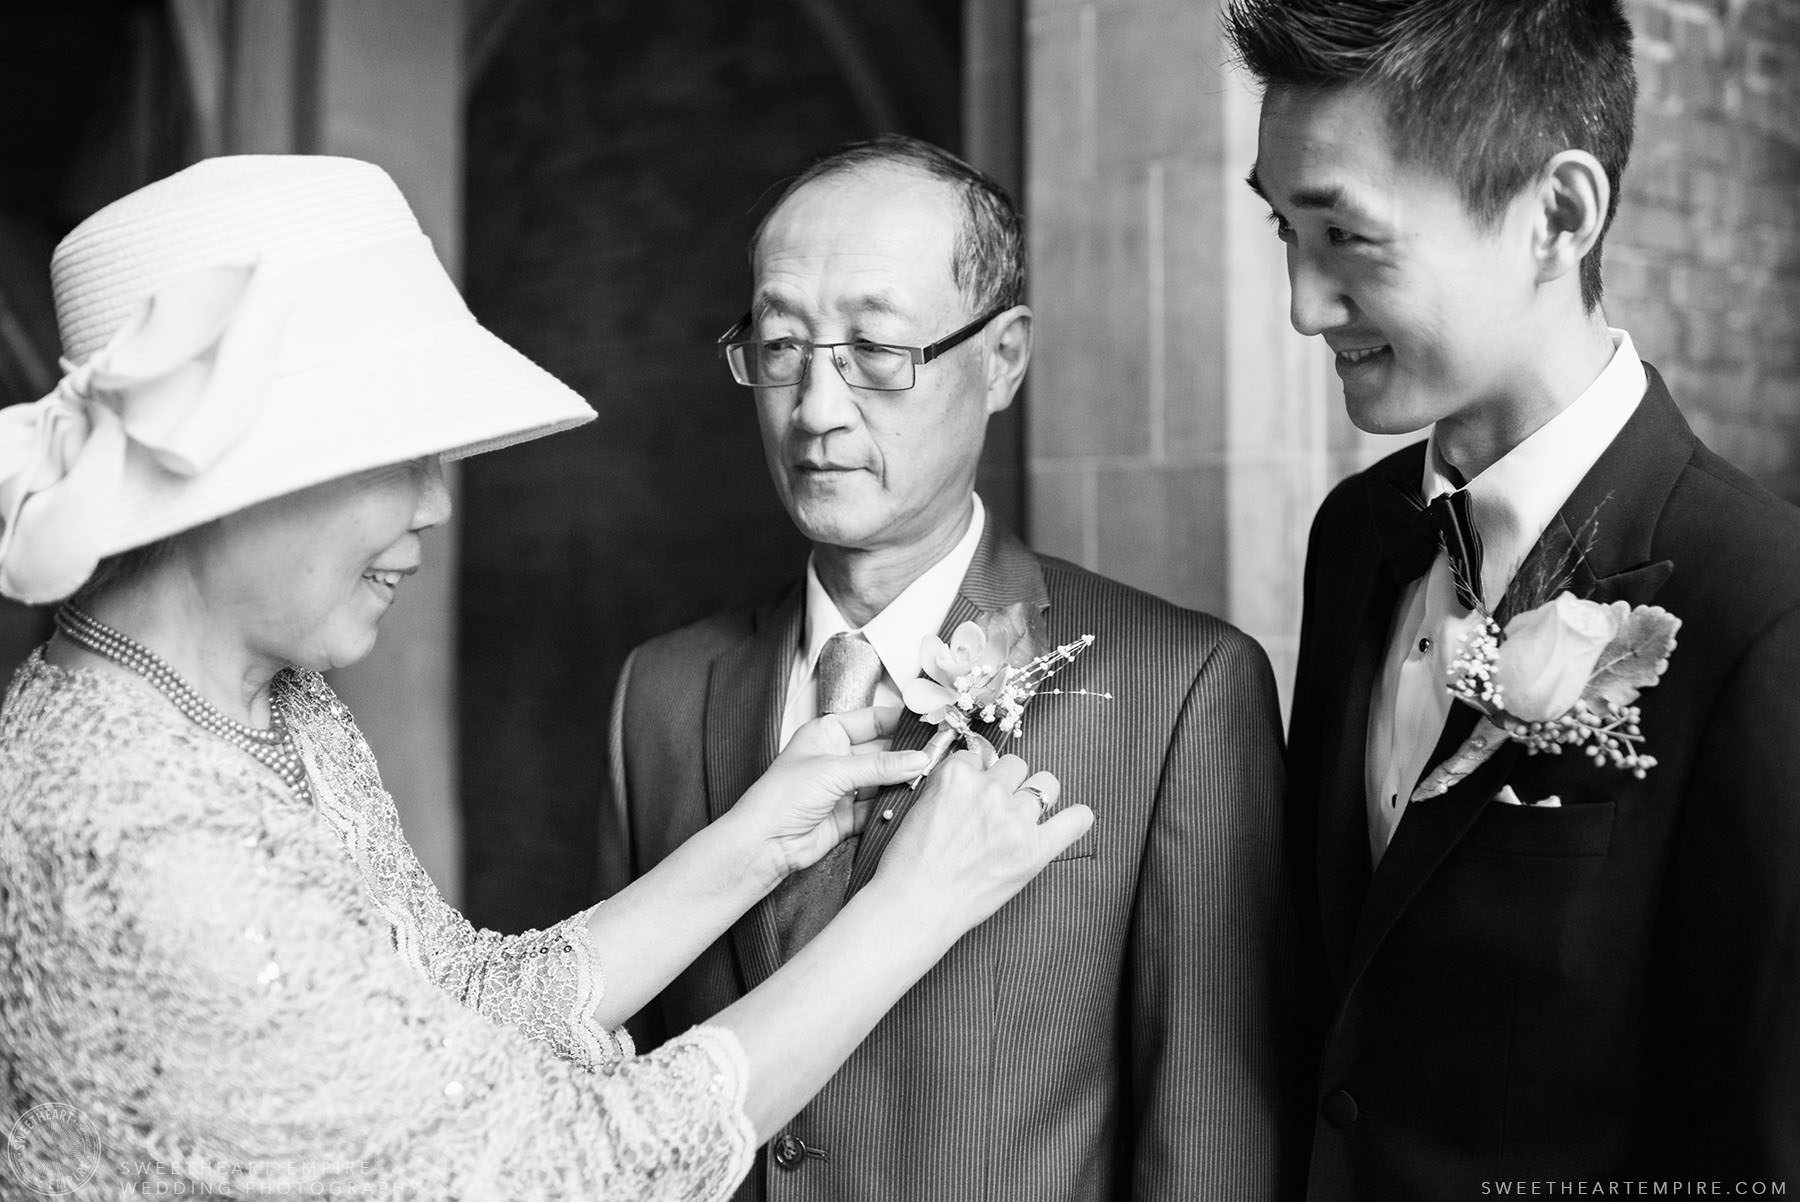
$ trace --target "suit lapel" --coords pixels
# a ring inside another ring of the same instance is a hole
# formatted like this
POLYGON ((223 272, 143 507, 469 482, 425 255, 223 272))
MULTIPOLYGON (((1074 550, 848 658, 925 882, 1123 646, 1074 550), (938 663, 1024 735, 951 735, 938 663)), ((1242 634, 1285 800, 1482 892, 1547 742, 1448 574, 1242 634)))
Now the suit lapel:
MULTIPOLYGON (((999 609, 1019 601, 1034 602, 1047 611, 1048 598, 1040 566, 1034 554, 1014 537, 999 530, 990 514, 974 557, 958 593, 937 633, 946 642, 960 623, 976 620, 981 611, 999 609)), ((858 844, 848 891, 853 894, 871 879, 881 858, 919 793, 903 783, 886 789, 878 796, 869 823, 858 844), (885 812, 892 812, 892 820, 882 819, 885 812)), ((897 750, 922 749, 935 730, 910 713, 905 714, 892 746, 897 750)))
MULTIPOLYGON (((1429 877, 1493 799, 1522 749, 1508 740, 1478 768, 1439 797, 1409 805, 1369 882, 1367 895, 1354 932, 1345 969, 1346 997, 1353 989, 1389 930, 1429 877)), ((1469 706, 1454 704, 1430 764, 1434 765, 1456 750, 1474 728, 1479 714, 1469 706)))
POLYGON ((1636 412, 1559 511, 1567 530, 1578 530, 1592 519, 1594 539, 1577 570, 1577 587, 1590 580, 1597 600, 1628 599, 1634 593, 1642 604, 1674 569, 1672 563, 1651 561, 1653 536, 1671 491, 1694 451, 1697 442, 1656 370, 1645 363, 1647 390, 1636 412))
MULTIPOLYGON (((1642 563, 1638 566, 1597 576, 1594 565, 1603 560, 1608 563, 1630 562, 1634 555, 1615 544, 1602 547, 1597 537, 1594 551, 1575 562, 1568 587, 1576 596, 1603 604, 1622 600, 1633 606, 1649 603, 1674 571, 1673 562, 1668 560, 1642 563)), ((1556 523, 1565 538, 1574 538, 1565 512, 1557 516, 1556 523)))
MULTIPOLYGON (((757 616, 755 632, 714 663, 708 683, 704 738, 709 822, 720 818, 765 771, 776 755, 787 680, 802 628, 804 589, 796 587, 757 616)), ((779 939, 773 912, 765 899, 731 927, 730 939, 748 990, 764 981, 780 964, 779 939)))
MULTIPOLYGON (((1370 877, 1365 764, 1373 697, 1382 668, 1395 609, 1403 587, 1383 558, 1346 559, 1330 575, 1339 582, 1342 621, 1333 640, 1338 658, 1327 678, 1341 683, 1339 720, 1324 722, 1321 752, 1321 791, 1316 852, 1322 932, 1332 977, 1342 981, 1370 877)), ((1372 474, 1367 482, 1370 526, 1368 538, 1352 541, 1363 547, 1375 545, 1379 528, 1373 513, 1381 501, 1378 490, 1391 490, 1392 481, 1409 478, 1415 482, 1421 469, 1421 457, 1410 454, 1372 474)))
MULTIPOLYGON (((1621 599, 1635 605, 1648 603, 1675 568, 1669 561, 1650 561, 1652 536, 1669 493, 1692 452, 1694 440, 1657 373, 1647 365, 1648 388, 1635 413, 1570 496, 1536 548, 1592 524, 1590 544, 1574 565, 1572 592, 1603 603, 1621 599)), ((1504 784, 1523 749, 1509 740, 1483 764, 1441 796, 1409 807, 1371 880, 1351 945, 1345 976, 1347 996, 1399 916, 1504 784)), ((1425 772, 1460 748, 1479 718, 1470 706, 1455 704, 1425 772)))

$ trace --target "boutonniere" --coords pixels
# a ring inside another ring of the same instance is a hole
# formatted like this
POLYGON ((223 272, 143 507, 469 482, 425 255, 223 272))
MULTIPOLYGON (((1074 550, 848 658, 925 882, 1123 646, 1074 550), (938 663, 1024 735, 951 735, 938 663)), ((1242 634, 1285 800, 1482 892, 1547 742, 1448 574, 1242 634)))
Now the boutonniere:
POLYGON ((986 766, 999 757, 998 749, 975 728, 976 722, 992 725, 1002 739, 1021 735, 1025 708, 1034 697, 1047 693, 1093 696, 1111 700, 1111 693, 1044 688, 1047 681, 1095 641, 1092 633, 1060 646, 1045 648, 1047 637, 1037 607, 1019 602, 1002 609, 980 612, 976 620, 959 624, 948 643, 928 634, 921 642, 921 665, 924 675, 906 683, 901 691, 907 708, 938 728, 926 746, 930 764, 913 783, 921 782, 959 743, 979 752, 986 766))
POLYGON ((1681 620, 1660 607, 1616 601, 1606 604, 1577 597, 1567 588, 1596 524, 1592 516, 1566 548, 1522 568, 1495 614, 1479 610, 1450 667, 1447 684, 1452 697, 1473 707, 1483 716, 1462 746, 1421 781, 1409 800, 1417 801, 1439 796, 1469 775, 1508 741, 1521 743, 1529 754, 1558 754, 1576 747, 1598 765, 1628 771, 1641 780, 1657 760, 1644 752, 1637 696, 1660 681, 1675 646, 1681 620))

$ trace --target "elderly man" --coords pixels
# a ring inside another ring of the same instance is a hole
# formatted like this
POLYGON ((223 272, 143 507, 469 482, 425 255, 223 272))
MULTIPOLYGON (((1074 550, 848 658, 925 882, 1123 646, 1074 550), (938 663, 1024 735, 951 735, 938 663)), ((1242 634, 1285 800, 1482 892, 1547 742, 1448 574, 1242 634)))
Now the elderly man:
MULTIPOLYGON (((1012 403, 1031 356, 1032 314, 1021 303, 1021 222, 1004 190, 953 156, 920 141, 889 136, 824 159, 790 185, 754 237, 752 310, 721 342, 736 380, 752 388, 771 475, 790 516, 814 546, 802 576, 756 609, 718 615, 637 648, 622 674, 614 715, 614 776, 634 872, 645 872, 726 807, 801 723, 822 711, 899 700, 920 673, 922 639, 1007 613, 1037 632, 1036 650, 1095 638, 1026 708, 1017 750, 1098 811, 1096 828, 912 990, 820 1095, 768 1147, 742 1198, 893 1199, 1269 1198, 1276 1189, 1279 1031, 1287 997, 1287 915, 1281 842, 1279 717, 1270 671, 1260 647, 1232 627, 1031 551, 992 523, 972 487, 989 417, 1012 403)), ((721 1010, 795 954, 871 873, 908 809, 904 786, 876 798, 868 828, 816 868, 787 881, 664 992, 646 1018, 647 1044, 721 1010)), ((933 728, 908 714, 895 745, 923 746, 933 728)))

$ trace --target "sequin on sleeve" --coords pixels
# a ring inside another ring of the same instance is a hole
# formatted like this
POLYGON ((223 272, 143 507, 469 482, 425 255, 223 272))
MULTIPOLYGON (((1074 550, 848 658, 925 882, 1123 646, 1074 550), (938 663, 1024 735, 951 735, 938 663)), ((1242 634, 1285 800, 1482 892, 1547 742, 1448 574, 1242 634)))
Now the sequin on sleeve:
POLYGON ((590 910, 578 913, 550 927, 509 936, 475 927, 442 897, 405 838, 396 807, 381 784, 374 757, 346 707, 317 673, 286 673, 277 699, 305 757, 319 810, 361 869, 371 900, 391 924, 397 948, 409 964, 466 1005, 552 1048, 557 1054, 592 1069, 633 1054, 629 1033, 600 1026, 594 1014, 604 994, 603 968, 593 954, 587 931, 590 910))

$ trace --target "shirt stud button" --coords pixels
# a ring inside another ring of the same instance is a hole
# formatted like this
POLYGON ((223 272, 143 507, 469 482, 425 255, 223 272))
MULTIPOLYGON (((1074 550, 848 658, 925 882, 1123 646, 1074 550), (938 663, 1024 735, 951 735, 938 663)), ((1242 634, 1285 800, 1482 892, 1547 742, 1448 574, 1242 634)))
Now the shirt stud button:
POLYGON ((1433 645, 1432 641, 1428 635, 1420 638, 1417 644, 1419 653, 1424 654, 1429 653, 1433 645))

